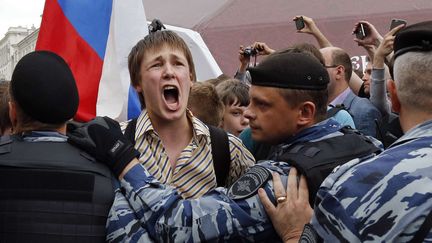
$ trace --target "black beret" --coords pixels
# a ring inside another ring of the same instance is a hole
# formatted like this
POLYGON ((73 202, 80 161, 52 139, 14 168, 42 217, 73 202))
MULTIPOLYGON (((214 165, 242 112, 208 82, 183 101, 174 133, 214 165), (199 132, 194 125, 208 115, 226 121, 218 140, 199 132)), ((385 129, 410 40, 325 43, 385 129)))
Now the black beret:
POLYGON ((414 52, 412 51, 421 52, 426 52, 432 50, 432 21, 425 21, 427 22, 422 22, 411 25, 406 27, 397 33, 395 37, 394 46, 394 58, 395 58, 407 52, 414 52))
POLYGON ((79 102, 77 87, 72 73, 69 67, 61 57, 54 53, 47 51, 35 51, 24 56, 17 64, 13 72, 11 82, 11 90, 14 99, 25 113, 34 119, 43 123, 54 124, 58 124, 63 123, 72 118, 77 111, 79 102))
POLYGON ((282 52, 278 53, 275 53, 269 56, 257 66, 248 69, 251 75, 252 81, 252 85, 281 88, 307 90, 321 90, 326 89, 329 82, 329 77, 327 71, 317 59, 309 54, 294 52, 282 52))

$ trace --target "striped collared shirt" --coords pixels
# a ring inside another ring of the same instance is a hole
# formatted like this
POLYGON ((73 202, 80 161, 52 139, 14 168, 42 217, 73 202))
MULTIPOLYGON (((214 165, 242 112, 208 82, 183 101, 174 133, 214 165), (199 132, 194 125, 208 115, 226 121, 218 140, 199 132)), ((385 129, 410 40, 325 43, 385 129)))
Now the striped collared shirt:
MULTIPOLYGON (((208 127, 188 111, 187 114, 188 119, 192 121, 193 129, 193 136, 191 141, 183 150, 177 159, 175 168, 172 168, 167 154, 159 136, 152 126, 151 121, 146 110, 143 110, 137 121, 135 136, 135 147, 141 154, 139 160, 153 176, 162 183, 169 184, 178 189, 183 198, 198 198, 210 190, 216 187, 216 181, 211 150, 211 142, 208 127)), ((229 186, 236 180, 251 166, 255 163, 254 158, 237 137, 229 134, 229 142, 231 161, 230 171, 226 181, 229 186)))

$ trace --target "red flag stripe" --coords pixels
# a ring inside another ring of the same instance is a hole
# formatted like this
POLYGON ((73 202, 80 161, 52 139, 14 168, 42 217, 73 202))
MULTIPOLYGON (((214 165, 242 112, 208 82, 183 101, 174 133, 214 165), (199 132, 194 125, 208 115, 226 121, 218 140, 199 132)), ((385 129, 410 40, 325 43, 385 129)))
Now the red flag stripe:
POLYGON ((96 106, 99 83, 101 77, 103 62, 87 42, 82 38, 79 35, 72 25, 63 13, 56 0, 46 0, 42 22, 36 47, 36 50, 47 50, 52 51, 58 54, 67 62, 71 69, 76 81, 80 98, 80 104, 75 119, 81 121, 87 121, 95 117, 96 113, 96 106))

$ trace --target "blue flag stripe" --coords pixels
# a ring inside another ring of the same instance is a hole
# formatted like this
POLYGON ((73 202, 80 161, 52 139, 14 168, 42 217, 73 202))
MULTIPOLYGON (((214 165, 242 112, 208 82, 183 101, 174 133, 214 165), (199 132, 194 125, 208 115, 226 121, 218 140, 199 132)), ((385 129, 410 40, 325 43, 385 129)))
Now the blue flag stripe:
POLYGON ((65 15, 80 35, 96 52, 101 59, 104 59, 108 36, 112 9, 112 0, 91 0, 91 4, 89 4, 89 0, 57 0, 65 15))

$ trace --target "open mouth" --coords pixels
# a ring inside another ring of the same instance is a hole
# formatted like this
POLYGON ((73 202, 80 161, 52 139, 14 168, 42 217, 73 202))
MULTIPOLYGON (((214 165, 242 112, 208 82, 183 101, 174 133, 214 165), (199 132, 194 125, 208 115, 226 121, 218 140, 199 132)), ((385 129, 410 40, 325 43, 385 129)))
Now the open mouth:
POLYGON ((175 108, 170 106, 172 106, 177 104, 179 99, 179 91, 177 87, 169 85, 170 86, 165 86, 163 90, 163 95, 166 102, 170 107, 171 108, 175 108))

